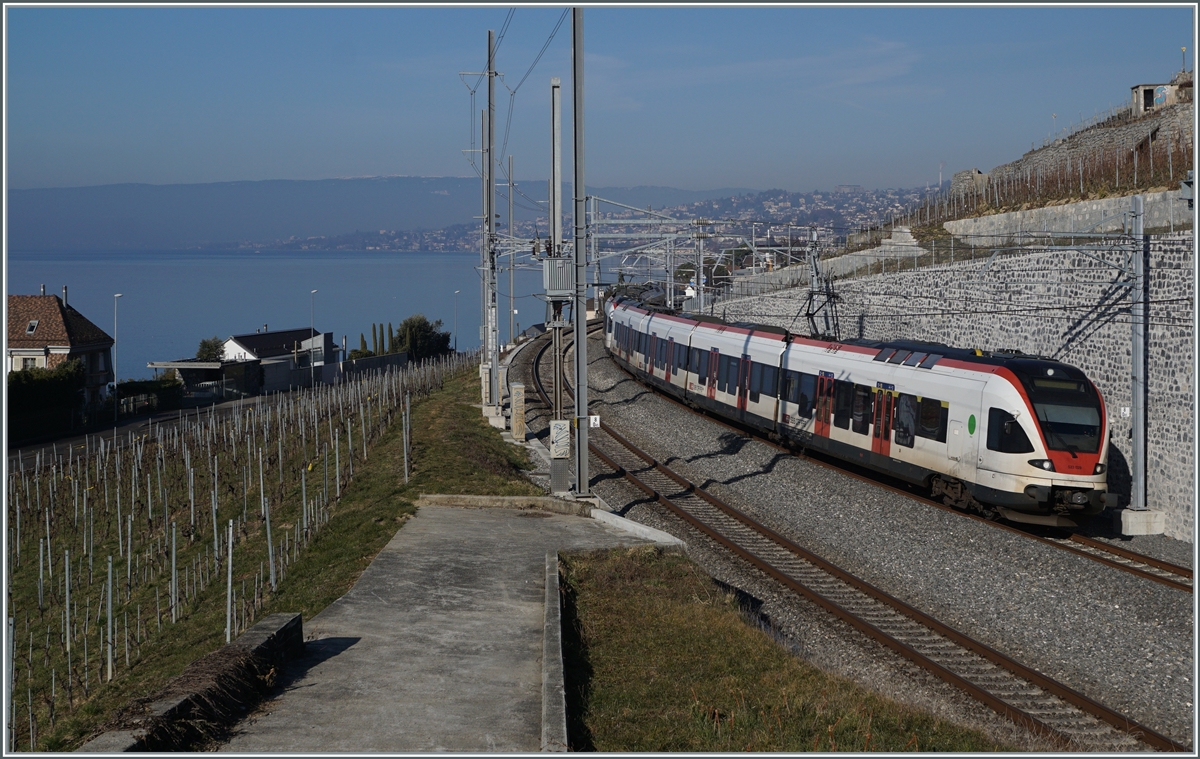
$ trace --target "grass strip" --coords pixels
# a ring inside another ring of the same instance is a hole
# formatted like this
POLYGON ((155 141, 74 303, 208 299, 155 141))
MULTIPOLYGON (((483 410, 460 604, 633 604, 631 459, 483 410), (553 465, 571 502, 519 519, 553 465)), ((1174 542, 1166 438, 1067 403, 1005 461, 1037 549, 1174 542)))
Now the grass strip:
POLYGON ((843 678, 827 674, 791 655, 765 632, 747 623, 737 599, 681 554, 649 547, 563 555, 564 657, 571 750, 676 752, 793 751, 930 751, 975 752, 1012 751, 981 734, 896 703, 843 678))
MULTIPOLYGON (((331 519, 286 570, 276 593, 267 595, 256 617, 278 612, 300 612, 306 622, 350 589, 377 554, 416 511, 414 503, 421 493, 460 493, 484 495, 543 495, 542 491, 523 477, 522 470, 531 468, 523 450, 504 442, 482 417, 478 404, 478 376, 470 372, 446 380, 443 389, 412 405, 412 454, 409 483, 404 482, 402 426, 398 418, 372 447, 367 461, 355 466, 355 476, 331 510, 331 519)), ((159 645, 149 648, 110 683, 92 684, 90 698, 72 713, 60 715, 55 725, 38 725, 38 749, 65 751, 77 748, 122 706, 155 693, 196 659, 224 645, 225 583, 221 581, 210 584, 176 625, 163 624, 159 645)), ((25 689, 20 681, 14 690, 17 730, 25 730, 25 689)), ((278 535, 294 527, 294 518, 272 524, 278 535)))

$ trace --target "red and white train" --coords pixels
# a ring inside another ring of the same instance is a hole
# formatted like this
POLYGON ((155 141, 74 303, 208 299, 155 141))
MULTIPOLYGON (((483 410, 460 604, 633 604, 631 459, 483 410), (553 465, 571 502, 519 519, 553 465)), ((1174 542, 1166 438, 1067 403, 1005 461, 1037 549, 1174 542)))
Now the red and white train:
POLYGON ((642 380, 698 408, 924 487, 948 504, 1013 521, 1070 527, 1104 509, 1107 499, 1108 422, 1099 389, 1078 369, 1057 361, 1015 353, 992 353, 914 341, 876 342, 857 340, 836 342, 793 335, 784 329, 674 312, 644 304, 634 290, 608 298, 604 305, 606 346, 612 358, 642 380))

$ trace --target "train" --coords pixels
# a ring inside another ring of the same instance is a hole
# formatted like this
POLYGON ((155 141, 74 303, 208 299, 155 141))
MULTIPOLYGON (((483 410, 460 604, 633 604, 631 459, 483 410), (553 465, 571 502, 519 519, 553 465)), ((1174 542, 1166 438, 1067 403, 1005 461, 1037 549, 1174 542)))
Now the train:
POLYGON ((993 519, 1072 528, 1103 511, 1110 502, 1106 473, 1111 433, 1100 389, 1079 369, 1056 360, 1012 351, 984 351, 915 340, 878 341, 811 338, 777 327, 682 312, 664 307, 652 288, 643 285, 621 287, 605 295, 602 308, 605 346, 612 360, 643 382, 696 408, 767 434, 772 439, 868 468, 919 487, 945 504, 993 519))

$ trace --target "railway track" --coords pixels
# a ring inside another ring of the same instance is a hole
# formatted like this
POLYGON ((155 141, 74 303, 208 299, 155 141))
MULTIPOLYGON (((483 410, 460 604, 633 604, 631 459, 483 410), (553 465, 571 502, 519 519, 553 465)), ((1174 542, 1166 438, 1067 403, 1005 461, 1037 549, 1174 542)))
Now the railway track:
POLYGON ((884 482, 877 478, 808 454, 793 447, 775 441, 755 430, 735 424, 688 405, 652 386, 645 385, 623 367, 617 366, 622 372, 659 397, 742 436, 754 439, 777 450, 800 458, 809 463, 826 468, 952 514, 984 523, 996 529, 1005 530, 1159 584, 1189 593, 1194 593, 1193 573, 1192 569, 1132 551, 1077 533, 1061 539, 1039 535, 1032 531, 959 510, 906 488, 884 482))
MULTIPOLYGON (((1163 751, 1190 751, 1186 747, 977 641, 813 554, 727 504, 659 462, 601 421, 599 432, 594 431, 588 449, 612 469, 689 526, 777 582, 1007 718, 1069 749, 1091 751, 1129 751, 1149 746, 1163 751)), ((541 364, 550 343, 538 350, 533 362, 533 381, 543 404, 551 404, 541 374, 541 364)))

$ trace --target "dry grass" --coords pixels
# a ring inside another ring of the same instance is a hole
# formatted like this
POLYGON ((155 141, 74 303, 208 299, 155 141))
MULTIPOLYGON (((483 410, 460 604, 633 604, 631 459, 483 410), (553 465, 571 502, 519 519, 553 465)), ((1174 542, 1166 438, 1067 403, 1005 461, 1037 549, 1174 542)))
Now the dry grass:
POLYGON ((975 752, 1011 750, 979 734, 885 699, 849 681, 826 674, 789 654, 765 632, 747 623, 738 602, 682 555, 643 548, 564 556, 564 646, 570 739, 573 750, 722 752, 743 751, 934 751, 975 752))

